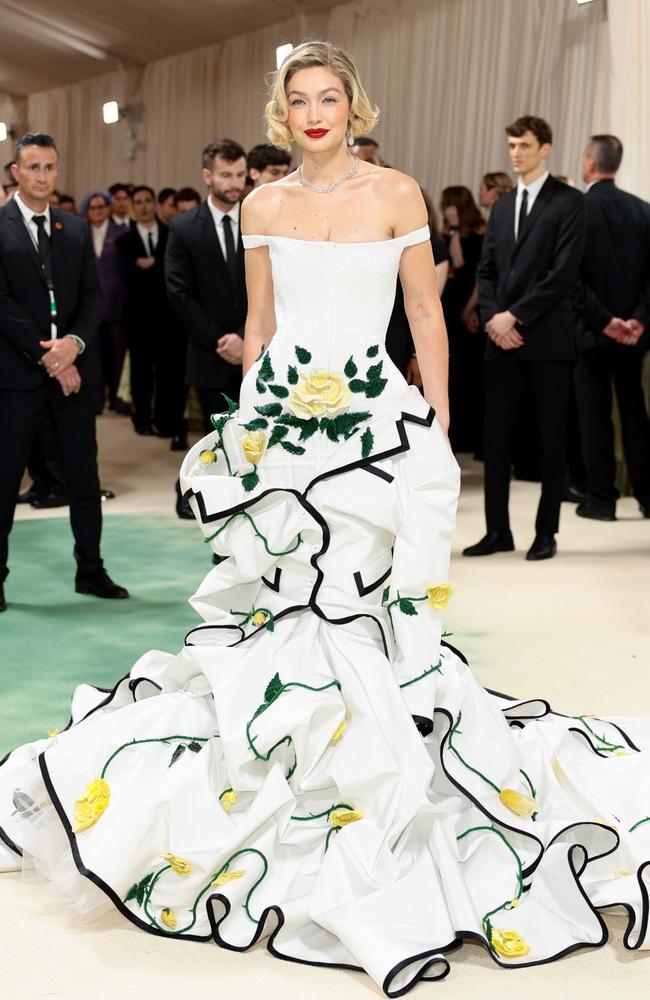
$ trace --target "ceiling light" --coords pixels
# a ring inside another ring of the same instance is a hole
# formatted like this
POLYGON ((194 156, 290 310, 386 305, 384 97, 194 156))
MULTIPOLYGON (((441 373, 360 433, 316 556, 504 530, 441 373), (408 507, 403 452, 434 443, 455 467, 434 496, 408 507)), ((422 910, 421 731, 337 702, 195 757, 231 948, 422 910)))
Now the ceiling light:
POLYGON ((118 122, 120 116, 118 102, 116 101, 110 101, 103 104, 102 114, 103 112, 103 122, 106 124, 112 124, 118 122))
POLYGON ((294 47, 292 43, 287 43, 276 48, 276 68, 279 69, 282 63, 288 54, 292 51, 294 47))
POLYGON ((0 142, 4 142, 8 136, 8 131, 6 123, 2 121, 0 124, 0 142))

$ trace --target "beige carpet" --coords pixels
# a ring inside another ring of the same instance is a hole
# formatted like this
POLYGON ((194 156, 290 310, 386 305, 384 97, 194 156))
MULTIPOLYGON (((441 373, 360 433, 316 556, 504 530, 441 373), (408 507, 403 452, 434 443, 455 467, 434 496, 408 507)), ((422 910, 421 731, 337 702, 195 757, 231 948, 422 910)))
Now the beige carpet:
MULTIPOLYGON (((476 560, 459 558, 460 549, 483 535, 481 468, 476 462, 465 462, 452 577, 456 591, 447 621, 453 642, 465 652, 479 680, 487 687, 522 697, 542 695, 560 712, 650 715, 650 521, 643 520, 633 499, 621 500, 616 524, 603 524, 576 518, 573 506, 564 505, 557 558, 540 564, 526 563, 522 556, 531 541, 538 486, 514 482, 511 506, 517 552, 476 560)), ((110 1000, 154 1000, 220 998, 239 1000, 304 1000, 354 1000, 382 995, 364 975, 278 962, 260 946, 243 955, 219 950, 215 945, 161 940, 137 930, 116 913, 88 925, 77 926, 58 902, 16 876, 0 876, 0 997, 4 1000, 110 1000)), ((603 949, 582 951, 558 963, 511 972, 498 969, 476 944, 450 956, 453 971, 442 983, 421 984, 412 992, 413 999, 538 1000, 615 1000, 620 996, 641 1000, 649 997, 650 955, 629 953, 622 948, 623 918, 607 917, 612 939, 603 949)), ((175 474, 181 456, 170 452, 166 441, 136 437, 126 419, 107 414, 99 420, 101 485, 116 491, 117 498, 104 504, 105 513, 173 512, 175 474)), ((43 516, 40 512, 21 509, 21 520, 43 516)))

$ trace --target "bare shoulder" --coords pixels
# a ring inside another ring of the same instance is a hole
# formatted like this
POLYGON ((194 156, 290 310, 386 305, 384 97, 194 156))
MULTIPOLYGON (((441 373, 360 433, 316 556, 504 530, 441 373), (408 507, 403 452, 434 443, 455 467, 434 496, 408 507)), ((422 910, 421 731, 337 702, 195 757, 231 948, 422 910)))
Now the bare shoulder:
POLYGON ((270 184, 265 184, 251 191, 243 201, 241 207, 241 220, 243 232, 248 235, 266 235, 273 220, 277 215, 280 209, 282 201, 282 193, 280 189, 281 181, 270 184))
POLYGON ((391 168, 378 168, 382 174, 376 181, 380 186, 382 200, 386 199, 387 203, 393 206, 393 217, 391 221, 394 236, 399 237, 428 224, 428 217, 426 208, 418 182, 412 177, 398 170, 391 168))

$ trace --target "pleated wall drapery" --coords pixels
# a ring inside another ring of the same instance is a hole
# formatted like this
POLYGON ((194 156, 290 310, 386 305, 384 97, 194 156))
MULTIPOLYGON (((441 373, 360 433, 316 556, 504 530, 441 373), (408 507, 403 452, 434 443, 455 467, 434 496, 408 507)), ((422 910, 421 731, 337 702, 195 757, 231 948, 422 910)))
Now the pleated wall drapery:
MULTIPOLYGON (((160 185, 200 184, 200 150, 216 136, 231 136, 247 147, 264 140, 262 121, 266 75, 274 69, 276 46, 310 37, 326 37, 348 49, 356 60, 371 98, 382 110, 376 134, 385 161, 414 175, 437 201, 441 188, 451 183, 466 183, 474 190, 486 170, 508 169, 504 126, 523 112, 547 116, 557 135, 550 169, 579 179, 579 155, 590 132, 609 128, 610 46, 605 2, 579 6, 570 0, 359 0, 316 15, 306 15, 188 53, 148 64, 143 71, 118 72, 29 98, 29 126, 47 129, 57 136, 62 155, 62 186, 78 195, 119 178, 160 185), (100 105, 110 98, 142 106, 142 120, 134 124, 138 145, 135 159, 124 159, 125 123, 103 126, 100 105)), ((641 138, 638 123, 628 145, 641 138)))
POLYGON ((648 138, 650 115, 650 3, 646 0, 608 0, 611 55, 611 73, 610 96, 612 129, 624 143, 624 159, 617 179, 620 186, 650 201, 650 145, 648 138))

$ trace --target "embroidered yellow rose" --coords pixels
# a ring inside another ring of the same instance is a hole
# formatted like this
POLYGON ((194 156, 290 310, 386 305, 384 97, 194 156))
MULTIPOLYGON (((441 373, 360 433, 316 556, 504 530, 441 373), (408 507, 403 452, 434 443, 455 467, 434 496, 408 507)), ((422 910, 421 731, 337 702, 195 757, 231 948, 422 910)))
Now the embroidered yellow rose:
POLYGON ((445 611, 454 592, 450 584, 445 583, 432 586, 427 589, 427 598, 431 607, 436 611, 445 611))
POLYGON ((232 872, 226 871, 222 872, 211 884, 214 889, 222 886, 242 877, 246 874, 245 870, 237 870, 232 872))
POLYGON ((269 621, 269 616, 266 612, 262 611, 257 611, 253 616, 251 620, 252 624, 257 627, 265 625, 269 621))
POLYGON ((172 930, 176 930, 177 926, 177 922, 175 914, 173 910, 169 908, 164 908, 161 912, 161 920, 163 924, 167 927, 172 930))
POLYGON ((238 800, 237 793, 231 789, 222 793, 220 797, 220 802, 222 807, 225 812, 229 812, 233 805, 235 805, 238 800))
POLYGON ((110 800, 110 791, 108 783, 103 778, 97 778, 88 784, 86 794, 76 799, 75 804, 75 821, 73 829, 75 833, 89 829, 94 825, 108 807, 110 800))
POLYGON ((346 728, 345 718, 339 725, 332 736, 330 742, 333 746, 339 741, 343 734, 346 728))
POLYGON ((207 449, 202 451, 199 455, 199 461, 206 466, 215 463, 217 460, 216 452, 213 450, 207 449))
POLYGON ((329 815, 329 821, 332 827, 342 827, 363 819, 365 814, 358 810, 351 810, 340 808, 332 811, 329 815))
POLYGON ((295 416, 305 419, 323 416, 331 417, 350 407, 351 391, 343 375, 323 370, 315 370, 306 375, 302 375, 288 402, 288 408, 295 416))
POLYGON ((193 871, 191 863, 184 859, 171 853, 166 853, 163 858, 171 867, 173 871, 181 875, 188 875, 193 871))
POLYGON ((266 436, 263 431, 259 430, 250 431, 241 439, 240 444, 245 457, 248 461, 255 465, 260 461, 266 444, 266 436))
POLYGON ((492 928, 491 943, 496 952, 502 956, 508 958, 516 958, 528 954, 530 950, 523 937, 515 931, 496 928, 492 928))
POLYGON ((511 789, 503 789, 499 794, 499 799, 504 806, 517 815, 523 818, 529 818, 538 811, 538 805, 534 798, 511 789))

